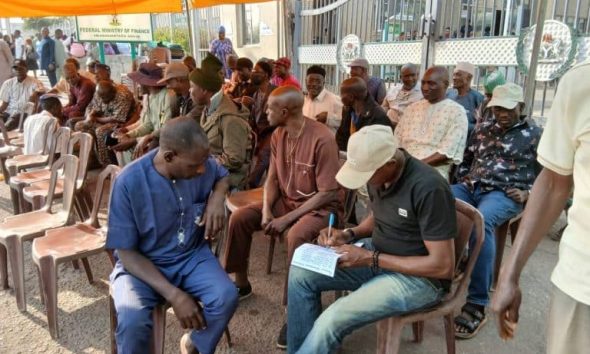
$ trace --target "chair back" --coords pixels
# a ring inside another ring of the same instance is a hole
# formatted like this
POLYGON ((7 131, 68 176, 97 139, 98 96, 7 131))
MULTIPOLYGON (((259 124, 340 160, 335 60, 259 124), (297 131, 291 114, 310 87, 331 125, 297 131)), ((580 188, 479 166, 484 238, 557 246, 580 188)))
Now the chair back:
POLYGON ((105 184, 108 180, 110 183, 110 187, 108 191, 109 199, 113 189, 115 177, 120 173, 121 169, 120 167, 116 165, 110 164, 101 172, 98 178, 95 195, 94 196, 93 205, 90 217, 86 222, 95 228, 99 228, 100 226, 98 219, 98 214, 103 199, 106 192, 105 184))
POLYGON ((19 123, 18 127, 18 131, 22 133, 24 128, 24 124, 25 118, 33 114, 35 108, 35 104, 32 102, 27 102, 20 115, 19 123))
POLYGON ((86 179, 88 169, 88 165, 90 157, 91 152, 93 148, 93 138, 90 134, 81 132, 76 132, 71 135, 68 145, 67 154, 70 154, 74 155, 76 146, 79 146, 78 153, 79 163, 79 167, 76 179, 76 189, 78 190, 82 188, 86 179))
POLYGON ((62 174, 59 172, 63 171, 63 181, 62 212, 68 213, 66 215, 71 215, 76 182, 76 178, 79 165, 79 158, 73 155, 65 154, 60 157, 51 167, 51 173, 49 187, 46 202, 44 208, 48 212, 52 213, 52 205, 54 198, 56 186, 62 174))
POLYGON ((457 298, 463 295, 467 289, 468 283, 471 277, 472 272, 484 241, 484 224, 483 217, 477 209, 470 205, 456 198, 456 203, 457 227, 458 231, 454 242, 455 250, 455 272, 456 272, 470 239, 473 230, 475 233, 475 242, 469 252, 468 261, 463 276, 455 290, 450 292, 447 298, 457 298))
POLYGON ((68 145, 70 138, 71 134, 71 130, 66 127, 59 127, 51 139, 49 148, 47 153, 44 148, 43 155, 48 154, 49 158, 48 161, 48 165, 51 166, 53 165, 57 153, 64 154, 67 152, 68 145))

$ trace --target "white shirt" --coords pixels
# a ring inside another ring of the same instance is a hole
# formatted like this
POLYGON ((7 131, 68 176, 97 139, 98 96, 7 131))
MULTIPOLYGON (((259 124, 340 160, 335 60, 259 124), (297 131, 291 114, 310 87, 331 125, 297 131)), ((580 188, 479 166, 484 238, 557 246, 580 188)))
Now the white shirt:
POLYGON ((53 131, 50 131, 49 135, 45 141, 43 141, 43 136, 47 125, 52 124, 57 126, 58 122, 57 119, 45 110, 40 113, 29 116, 25 121, 23 129, 24 145, 24 154, 39 154, 43 152, 45 144, 49 144, 53 136, 53 131))
POLYGON ((573 175, 574 185, 573 204, 568 213, 568 225, 559 244, 559 259, 551 277, 552 282, 562 291, 577 301, 590 306, 590 167, 590 101, 587 96, 590 91, 590 82, 581 78, 590 78, 590 60, 585 62, 573 68, 562 77, 550 111, 549 117, 538 147, 538 160, 544 167, 561 175, 573 175))
POLYGON ((451 161, 447 164, 435 167, 447 180, 451 163, 458 164, 462 161, 466 143, 468 126, 465 108, 448 98, 434 104, 429 103, 425 98, 407 107, 402 118, 396 127, 394 135, 399 139, 400 147, 405 149, 414 157, 421 160, 437 153, 447 156, 451 161))
POLYGON ((23 58, 24 48, 24 41, 22 37, 18 37, 20 38, 15 39, 15 59, 25 59, 27 58, 23 58))
POLYGON ((410 90, 404 90, 402 85, 398 85, 391 87, 387 94, 387 95, 383 102, 382 107, 386 110, 388 118, 395 124, 398 123, 400 118, 407 107, 413 103, 420 101, 423 97, 419 84, 417 84, 410 90))
POLYGON ((7 80, 11 77, 11 66, 13 65, 14 59, 11 52, 8 44, 4 40, 0 39, 0 86, 7 80))
POLYGON ((307 117, 315 120, 317 115, 324 112, 328 112, 326 124, 331 130, 335 134, 340 125, 342 117, 342 111, 343 105, 339 96, 338 96, 324 88, 317 97, 312 100, 308 93, 304 99, 303 114, 307 117))
POLYGON ((32 77, 28 76, 22 82, 18 82, 16 77, 6 80, 2 85, 0 89, 0 100, 9 104, 5 112, 12 116, 14 114, 22 112, 30 98, 32 93, 37 90, 44 90, 43 84, 38 80, 32 77))

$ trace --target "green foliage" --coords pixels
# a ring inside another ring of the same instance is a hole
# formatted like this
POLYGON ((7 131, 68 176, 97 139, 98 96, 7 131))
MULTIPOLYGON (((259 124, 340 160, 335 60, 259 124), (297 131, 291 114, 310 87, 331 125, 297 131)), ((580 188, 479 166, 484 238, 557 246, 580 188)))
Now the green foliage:
POLYGON ((184 50, 188 51, 190 47, 189 42, 189 34, 187 28, 173 28, 172 38, 169 37, 171 33, 170 28, 156 28, 154 31, 154 41, 158 42, 162 42, 166 44, 176 44, 181 45, 184 50))
POLYGON ((36 32, 40 32, 43 27, 50 27, 61 23, 63 19, 57 18, 52 18, 44 17, 40 18, 24 18, 24 30, 31 30, 36 32))

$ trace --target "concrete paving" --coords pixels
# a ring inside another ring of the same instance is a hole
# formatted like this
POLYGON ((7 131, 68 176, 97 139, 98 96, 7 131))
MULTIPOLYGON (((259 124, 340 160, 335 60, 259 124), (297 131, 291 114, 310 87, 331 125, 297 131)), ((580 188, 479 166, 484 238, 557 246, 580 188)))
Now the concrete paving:
MULTIPOLYGON (((92 285, 88 284, 84 272, 74 270, 70 264, 63 265, 59 268, 58 277, 59 290, 58 307, 60 338, 53 341, 47 331, 46 318, 40 300, 36 273, 30 254, 30 244, 25 244, 25 264, 28 311, 22 314, 18 311, 12 289, 0 291, 0 354, 25 353, 109 353, 108 277, 110 269, 106 255, 98 255, 90 258, 96 282, 92 285)), ((286 256, 284 245, 276 246, 273 272, 269 275, 264 274, 268 242, 263 235, 257 235, 253 242, 250 271, 254 295, 242 302, 230 324, 233 346, 228 348, 226 340, 222 338, 217 353, 281 353, 275 346, 277 334, 285 319, 284 309, 281 305, 282 286, 286 268, 284 262, 286 256)), ((550 288, 549 277, 557 258, 557 243, 546 237, 530 261, 522 278, 524 297, 521 317, 516 340, 505 342, 499 339, 494 323, 490 321, 475 339, 457 342, 457 353, 543 353, 545 345, 545 326, 550 288)), ((442 320, 435 320, 426 323, 423 343, 412 343, 410 328, 405 328, 400 353, 444 353, 445 347, 442 320)), ((376 332, 373 324, 352 333, 344 340, 342 352, 349 354, 374 353, 376 345, 376 332)), ((171 310, 167 315, 166 338, 166 353, 177 353, 179 340, 183 332, 171 310)), ((8 187, 0 183, 0 218, 11 215, 11 208, 8 187)), ((334 299, 333 292, 324 295, 324 305, 329 305, 334 299)), ((553 232, 564 223, 563 217, 555 226, 553 232)), ((504 252, 510 252, 509 245, 504 252)))

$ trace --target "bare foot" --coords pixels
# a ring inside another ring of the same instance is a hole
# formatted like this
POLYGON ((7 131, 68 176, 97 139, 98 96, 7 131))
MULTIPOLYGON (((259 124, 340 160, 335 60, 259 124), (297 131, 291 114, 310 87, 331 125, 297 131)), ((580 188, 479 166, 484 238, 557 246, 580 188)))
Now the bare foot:
POLYGON ((192 342, 190 338, 190 333, 185 333, 182 337, 180 343, 180 353, 183 354, 198 354, 197 350, 195 348, 192 344, 192 342))

